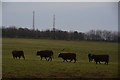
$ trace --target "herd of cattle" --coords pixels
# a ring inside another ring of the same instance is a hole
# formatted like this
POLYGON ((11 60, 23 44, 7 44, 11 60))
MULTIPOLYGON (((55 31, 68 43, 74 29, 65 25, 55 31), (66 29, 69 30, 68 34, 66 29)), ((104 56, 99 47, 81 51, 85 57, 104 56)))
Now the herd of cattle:
MULTIPOLYGON (((94 60, 97 65, 97 63, 98 61, 100 65, 101 63, 99 62, 105 62, 105 64, 108 64, 109 60, 109 55, 100 55, 88 54, 89 63, 90 62, 94 60)), ((53 51, 51 50, 43 50, 41 51, 37 51, 37 54, 36 55, 41 57, 41 61, 43 57, 48 61, 52 61, 53 55, 53 51), (47 60, 47 58, 48 58, 48 59, 47 60)), ((76 60, 76 54, 74 53, 59 53, 58 57, 61 57, 63 59, 63 63, 65 61, 69 62, 66 60, 70 60, 70 63, 73 59, 75 64, 76 60)), ((12 50, 12 54, 14 59, 18 57, 19 57, 19 60, 22 56, 25 60, 24 52, 22 51, 18 51, 14 50, 13 52, 12 50)))

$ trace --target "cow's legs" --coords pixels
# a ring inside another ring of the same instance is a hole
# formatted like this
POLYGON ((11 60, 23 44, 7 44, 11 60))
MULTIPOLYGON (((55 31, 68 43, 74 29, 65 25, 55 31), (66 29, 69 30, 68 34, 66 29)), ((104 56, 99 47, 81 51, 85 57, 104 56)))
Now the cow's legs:
POLYGON ((102 64, 100 62, 99 60, 99 64, 102 64))
POLYGON ((74 64, 76 62, 76 58, 74 58, 74 64))
POLYGON ((71 62, 73 59, 70 60, 70 61, 71 62))
POLYGON ((67 59, 64 59, 63 62, 67 61, 68 63, 67 59))
MULTIPOLYGON (((47 58, 45 56, 45 58, 47 62, 47 58)), ((49 61, 49 60, 48 59, 48 61, 49 61)))
POLYGON ((48 61, 52 58, 50 57, 49 57, 48 61))
POLYGON ((108 61, 105 61, 105 64, 108 64, 108 61))
POLYGON ((68 63, 67 59, 66 60, 68 63))
POLYGON ((24 54, 22 57, 24 58, 25 61, 25 59, 24 54))
POLYGON ((50 58, 48 59, 52 61, 52 57, 48 57, 50 58))
POLYGON ((97 65, 97 60, 96 63, 97 65))
POLYGON ((20 60, 20 55, 19 58, 20 60))
POLYGON ((108 65, 108 62, 107 63, 108 65))
POLYGON ((52 62, 52 58, 51 56, 51 60, 52 62))
POLYGON ((105 60, 105 65, 107 63, 105 60))
POLYGON ((42 56, 41 59, 42 61, 42 56))
POLYGON ((89 58, 89 62, 93 61, 91 60, 93 59, 89 58))
POLYGON ((52 62, 52 57, 49 57, 48 61, 51 60, 52 62))

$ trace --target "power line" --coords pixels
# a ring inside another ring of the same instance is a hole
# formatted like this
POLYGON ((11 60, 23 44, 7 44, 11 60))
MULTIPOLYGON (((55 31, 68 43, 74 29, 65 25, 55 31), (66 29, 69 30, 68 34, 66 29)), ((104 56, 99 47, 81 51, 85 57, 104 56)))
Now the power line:
POLYGON ((55 39, 55 13, 53 16, 53 39, 55 39))
POLYGON ((33 11, 33 30, 35 30, 35 24, 34 26, 35 22, 34 20, 35 12, 35 11, 33 11))
POLYGON ((55 29, 55 13, 53 16, 53 29, 55 29))

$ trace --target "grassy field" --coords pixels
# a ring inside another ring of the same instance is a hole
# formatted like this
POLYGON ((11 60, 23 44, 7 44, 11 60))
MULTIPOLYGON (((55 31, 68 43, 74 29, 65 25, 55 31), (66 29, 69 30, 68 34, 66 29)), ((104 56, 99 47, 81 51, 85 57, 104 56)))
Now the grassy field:
POLYGON ((30 39, 12 38, 3 38, 2 45, 2 67, 2 74, 3 78, 81 78, 79 77, 86 78, 114 78, 118 77, 118 45, 117 43, 101 42, 97 42, 79 41, 70 41, 56 40, 38 39, 30 39), (109 54, 110 58, 110 61, 108 65, 103 64, 105 63, 100 64, 96 64, 93 62, 89 63, 88 60, 88 53, 99 54, 109 54), (61 62, 64 61, 60 58, 58 58, 58 52, 59 54, 64 47, 65 49, 64 53, 65 52, 73 52, 77 54, 77 61, 75 64, 72 60, 71 64, 70 62, 61 62), (36 56, 36 52, 41 50, 45 50, 46 49, 53 50, 54 54, 54 58, 53 61, 49 62, 44 59, 41 62, 39 56, 36 56), (26 58, 26 60, 22 59, 13 59, 12 54, 11 52, 14 50, 23 50, 26 58))

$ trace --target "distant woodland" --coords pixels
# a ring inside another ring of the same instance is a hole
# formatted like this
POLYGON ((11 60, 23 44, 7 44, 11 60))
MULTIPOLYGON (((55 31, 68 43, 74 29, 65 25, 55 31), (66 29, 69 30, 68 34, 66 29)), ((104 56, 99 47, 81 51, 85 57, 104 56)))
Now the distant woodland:
POLYGON ((73 31, 67 32, 69 31, 64 31, 56 29, 54 30, 48 30, 42 31, 38 30, 34 30, 26 28, 17 28, 14 26, 10 27, 2 27, 2 37, 15 38, 40 38, 49 39, 64 40, 81 40, 96 41, 105 41, 114 42, 118 42, 119 40, 118 41, 119 35, 118 37, 118 32, 109 31, 105 30, 91 30, 85 33, 81 32, 73 31))

